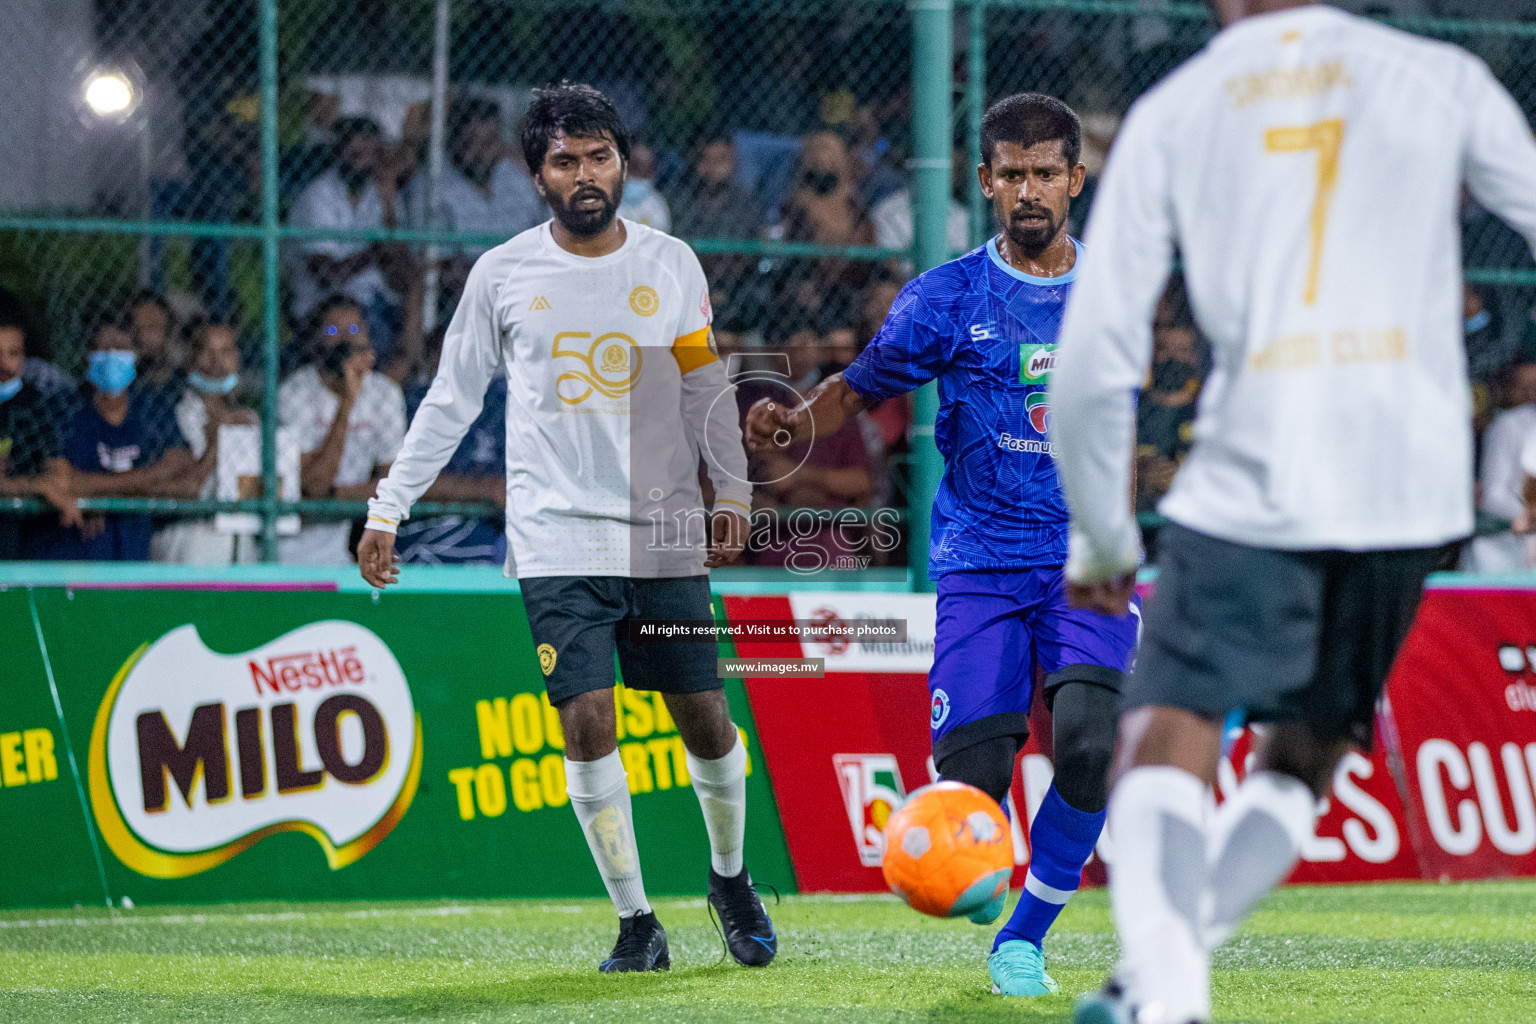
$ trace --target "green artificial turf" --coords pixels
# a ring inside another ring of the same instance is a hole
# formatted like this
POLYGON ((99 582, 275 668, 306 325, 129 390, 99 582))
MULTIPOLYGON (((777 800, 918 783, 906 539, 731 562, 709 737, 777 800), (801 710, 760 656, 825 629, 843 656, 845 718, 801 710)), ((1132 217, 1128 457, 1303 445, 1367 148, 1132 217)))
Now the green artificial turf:
MULTIPOLYGON (((1062 1021, 1068 1016, 1073 995, 1100 984, 1115 951, 1105 894, 1094 890, 1075 897, 1047 942, 1048 963, 1064 995, 1040 1000, 1003 1000, 989 994, 984 962, 992 932, 966 923, 924 919, 890 897, 787 897, 773 912, 781 939, 781 956, 771 968, 749 971, 725 962, 702 901, 662 901, 656 907, 671 941, 673 969, 666 974, 599 976, 593 968, 610 947, 617 928, 607 901, 238 905, 217 907, 13 912, 0 913, 0 1022, 360 1022, 805 1021, 831 1022, 1062 1021)), ((1536 882, 1293 888, 1277 893, 1215 960, 1216 1019, 1252 1022, 1432 1022, 1436 1024, 1536 1022, 1536 882)))

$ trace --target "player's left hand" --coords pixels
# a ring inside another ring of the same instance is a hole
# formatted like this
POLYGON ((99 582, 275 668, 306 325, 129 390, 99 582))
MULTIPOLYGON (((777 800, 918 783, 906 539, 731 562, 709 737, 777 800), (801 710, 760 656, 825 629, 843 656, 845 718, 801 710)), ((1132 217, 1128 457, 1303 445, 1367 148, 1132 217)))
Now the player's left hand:
POLYGON ((711 517, 711 544, 705 563, 706 568, 717 568, 735 561, 745 546, 748 537, 749 525, 746 517, 737 512, 717 509, 711 517))
POLYGON ((1130 602, 1135 590, 1137 574, 1133 571, 1126 574, 1108 579, 1081 583, 1068 582, 1067 587, 1069 602, 1073 607, 1092 610, 1108 616, 1122 617, 1128 614, 1130 602))

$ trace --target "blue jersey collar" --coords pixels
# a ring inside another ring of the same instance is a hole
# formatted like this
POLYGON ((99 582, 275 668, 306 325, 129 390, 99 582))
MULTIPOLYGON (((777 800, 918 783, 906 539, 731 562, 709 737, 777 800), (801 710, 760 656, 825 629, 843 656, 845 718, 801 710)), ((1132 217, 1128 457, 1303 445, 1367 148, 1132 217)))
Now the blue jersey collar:
POLYGON ((1068 238, 1074 245, 1076 256, 1072 269, 1065 274, 1054 277, 1044 277, 1026 274, 1013 267, 1002 258, 997 248, 997 237, 993 236, 986 244, 987 253, 993 265, 1015 279, 1038 286, 1057 286, 1073 282, 1082 258, 1082 246, 1076 239, 1068 238))

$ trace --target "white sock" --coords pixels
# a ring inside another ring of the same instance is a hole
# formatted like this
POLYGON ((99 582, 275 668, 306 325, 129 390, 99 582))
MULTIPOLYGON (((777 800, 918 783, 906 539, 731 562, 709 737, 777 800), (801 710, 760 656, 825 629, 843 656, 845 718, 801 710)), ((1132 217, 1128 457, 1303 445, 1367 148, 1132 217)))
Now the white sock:
POLYGON ((1217 811, 1210 829, 1209 856, 1210 871, 1202 920, 1205 947, 1211 951, 1228 939, 1263 896, 1289 874, 1305 841, 1314 831, 1318 802, 1310 789, 1294 777, 1271 771, 1259 771, 1249 775, 1233 795, 1217 811))
POLYGON ((651 910, 645 895, 634 832, 631 799, 620 754, 616 750, 596 761, 582 762, 565 759, 567 792, 602 879, 620 917, 628 917, 651 910))
POLYGON ((1210 1018, 1209 956, 1199 939, 1198 914, 1207 874, 1204 782, 1188 772, 1167 765, 1134 768, 1116 784, 1109 806, 1108 826, 1117 852, 1109 876, 1112 911, 1121 942, 1122 958, 1117 973, 1141 1011, 1140 1020, 1173 1024, 1210 1018))
POLYGON ((700 759, 690 752, 685 752, 686 765, 700 803, 711 848, 711 866, 716 873, 729 879, 742 872, 745 819, 745 773, 747 758, 745 747, 738 736, 735 746, 725 756, 712 760, 700 759))

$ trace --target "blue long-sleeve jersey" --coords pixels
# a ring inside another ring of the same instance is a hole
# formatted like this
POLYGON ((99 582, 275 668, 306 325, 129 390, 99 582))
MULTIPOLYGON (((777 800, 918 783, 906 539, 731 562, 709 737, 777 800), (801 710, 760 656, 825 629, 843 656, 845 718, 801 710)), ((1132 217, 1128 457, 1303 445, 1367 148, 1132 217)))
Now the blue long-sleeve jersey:
POLYGON ((956 570, 1032 568, 1066 563, 1069 513, 1055 471, 1050 440, 1048 386, 1061 321, 1076 268, 1057 278, 1032 277, 1011 267, 999 256, 995 239, 968 254, 920 275, 904 287, 877 335, 844 373, 844 379, 866 402, 875 403, 937 379, 940 401, 934 439, 946 465, 933 505, 929 573, 931 579, 956 570))

